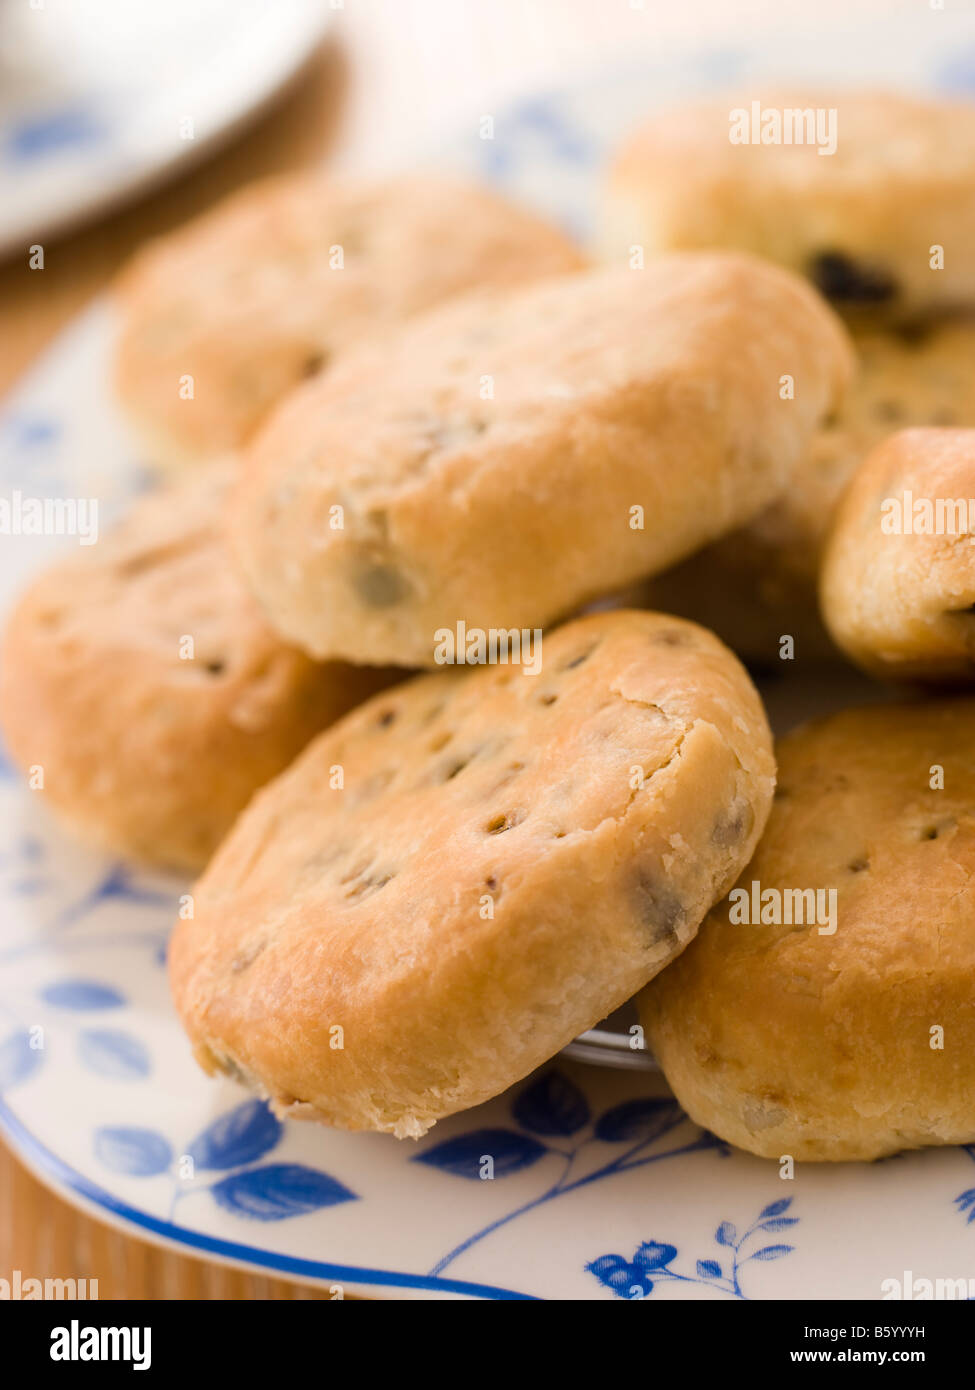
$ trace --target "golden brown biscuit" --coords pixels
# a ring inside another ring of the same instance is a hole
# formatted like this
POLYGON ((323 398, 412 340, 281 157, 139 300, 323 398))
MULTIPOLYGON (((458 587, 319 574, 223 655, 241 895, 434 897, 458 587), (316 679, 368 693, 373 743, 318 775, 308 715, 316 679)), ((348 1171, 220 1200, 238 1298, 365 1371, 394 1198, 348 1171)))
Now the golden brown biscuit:
POLYGON ((652 582, 645 597, 649 605, 685 615, 712 628, 736 649, 755 659, 775 659, 781 634, 795 636, 798 656, 822 658, 836 653, 819 619, 816 591, 825 538, 839 498, 857 467, 894 430, 911 426, 975 425, 975 318, 960 318, 911 324, 896 331, 863 331, 853 334, 861 368, 838 409, 818 433, 785 493, 750 523, 652 582))
POLYGON ((300 381, 372 333, 380 336, 404 319, 474 285, 504 286, 580 267, 581 256, 555 228, 488 191, 441 178, 410 176, 369 185, 334 183, 320 173, 283 176, 245 188, 187 226, 152 243, 138 254, 119 282, 123 323, 115 360, 119 396, 163 463, 209 455, 247 440, 272 405, 300 381))
POLYGON ((975 103, 874 91, 763 91, 760 99, 712 98, 656 113, 622 148, 610 173, 603 239, 606 255, 621 264, 632 245, 642 245, 646 253, 719 247, 751 251, 806 275, 839 307, 897 315, 975 304, 975 103), (779 143, 763 143, 765 132, 774 137, 778 120, 779 143))
POLYGON ((728 1141, 764 1157, 838 1161, 875 1158, 901 1149, 975 1141, 975 700, 849 710, 792 733, 777 745, 779 771, 775 805, 758 849, 731 896, 712 911, 687 951, 643 992, 639 1004, 648 1039, 676 1095, 692 1118, 728 1141), (759 910, 779 922, 755 922, 753 883, 759 886, 759 910), (821 892, 814 913, 808 893, 800 913, 796 892, 821 892))
POLYGON ((820 589, 824 619, 835 641, 859 666, 883 678, 975 681, 975 430, 917 429, 900 432, 869 456, 854 477, 839 506, 826 547, 820 589))
POLYGON ((319 666, 275 636, 237 575, 222 535, 222 508, 232 470, 221 464, 174 488, 139 500, 123 522, 96 547, 55 565, 31 586, 9 619, 0 666, 0 720, 13 757, 23 768, 43 767, 43 797, 78 830, 107 848, 166 866, 200 869, 255 789, 281 770, 318 731, 389 680, 392 674, 335 664, 319 666))
POLYGON ((566 277, 502 295, 466 297, 415 322, 294 393, 257 437, 242 470, 233 535, 248 578, 277 629, 317 656, 432 665, 438 633, 462 621, 476 629, 537 627, 637 578, 665 567, 758 512, 783 488, 812 430, 832 405, 852 365, 848 341, 837 319, 800 279, 748 256, 691 254, 660 259, 639 272, 612 270, 566 277), (794 382, 794 399, 783 396, 783 376, 794 382))
POLYGON ((342 1127, 421 1136, 436 1120, 496 1095, 620 1004, 685 946, 706 911, 746 863, 768 814, 775 772, 762 705, 741 667, 709 632, 662 615, 618 611, 580 619, 544 637, 542 672, 534 677, 505 665, 423 676, 369 702, 319 738, 250 805, 194 890, 195 917, 177 924, 169 957, 176 1006, 203 1068, 231 1072, 270 1097, 278 1110, 342 1127))

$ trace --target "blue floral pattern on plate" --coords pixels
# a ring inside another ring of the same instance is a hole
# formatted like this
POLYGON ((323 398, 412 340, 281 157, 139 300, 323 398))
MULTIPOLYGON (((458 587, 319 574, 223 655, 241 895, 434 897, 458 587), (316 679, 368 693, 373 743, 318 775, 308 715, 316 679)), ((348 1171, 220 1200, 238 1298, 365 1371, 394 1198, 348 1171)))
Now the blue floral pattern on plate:
MULTIPOLYGON (((417 1144, 284 1122, 231 1083, 210 1081, 196 1068, 171 1010, 163 965, 166 936, 186 884, 102 858, 75 845, 52 824, 0 755, 0 1125, 30 1166, 70 1196, 145 1235, 254 1267, 350 1289, 394 1289, 402 1296, 506 1298, 879 1297, 880 1282, 902 1263, 922 1276, 975 1260, 975 1147, 916 1154, 866 1167, 800 1165, 791 1183, 780 1181, 777 1166, 734 1151, 692 1123, 656 1079, 637 1072, 597 1072, 559 1061, 479 1110, 447 1120, 417 1144), (849 1241, 857 1228, 872 1232, 870 1240, 849 1241), (895 1211, 896 1240, 883 1244, 895 1211)), ((752 82, 783 67, 771 42, 755 51, 719 50, 658 57, 550 97, 535 95, 495 115, 493 140, 480 140, 476 124, 442 156, 456 169, 487 178, 582 233, 590 227, 598 165, 610 144, 651 103, 693 89, 752 82)), ((102 306, 72 328, 0 413, 0 488, 99 497, 113 507, 144 486, 144 474, 107 395, 110 313, 102 306)), ((881 78, 885 61, 917 85, 941 78, 955 88, 970 82, 972 48, 928 36, 921 43, 875 46, 869 57, 881 78)), ((862 77, 865 52, 807 39, 797 59, 806 70, 843 65, 862 77)), ((6 545, 0 557, 0 598, 8 598, 38 558, 38 548, 6 545)))
POLYGON ((792 1203, 793 1198, 783 1198, 770 1203, 763 1208, 755 1222, 740 1235, 732 1222, 722 1221, 714 1234, 715 1244, 726 1249, 721 1258, 697 1259, 694 1274, 681 1273, 673 1269, 673 1262, 678 1256, 677 1246, 653 1240, 642 1242, 629 1260, 617 1254, 601 1255, 587 1265, 588 1271, 617 1297, 634 1299, 649 1296, 657 1285, 667 1280, 685 1283, 695 1283, 742 1299, 747 1298, 741 1280, 744 1265, 753 1260, 766 1263, 792 1253, 794 1246, 782 1243, 765 1244, 748 1252, 747 1246, 766 1233, 790 1230, 798 1224, 798 1218, 785 1215, 792 1203))

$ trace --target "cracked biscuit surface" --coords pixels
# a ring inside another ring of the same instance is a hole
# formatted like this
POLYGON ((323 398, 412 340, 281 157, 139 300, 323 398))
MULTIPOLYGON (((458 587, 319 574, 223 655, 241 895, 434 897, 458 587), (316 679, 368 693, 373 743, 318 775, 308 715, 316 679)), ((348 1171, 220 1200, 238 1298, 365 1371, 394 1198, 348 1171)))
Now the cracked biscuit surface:
POLYGON ((235 505, 234 537, 247 577, 278 630, 319 657, 432 666, 437 631, 463 621, 472 628, 540 626, 679 559, 756 514, 782 490, 817 424, 832 407, 853 366, 846 332, 822 300, 798 278, 748 256, 690 254, 663 258, 640 271, 607 271, 563 277, 501 295, 465 297, 416 321, 297 391, 278 410, 247 452, 235 505), (794 379, 794 399, 782 398, 782 375, 794 379))
POLYGON ((742 668, 711 633, 659 614, 621 611, 582 618, 546 636, 540 675, 501 665, 423 676, 371 701, 315 741, 290 769, 255 798, 194 889, 195 918, 177 923, 169 956, 175 1002, 202 1066, 242 1077, 287 1113, 345 1127, 419 1137, 438 1119, 498 1094, 624 1001, 684 948, 710 905, 728 888, 753 849, 770 807, 775 770, 764 711, 742 668))
POLYGON ((336 182, 316 173, 279 177, 245 188, 202 216, 140 250, 118 281, 121 326, 116 355, 116 380, 121 401, 151 446, 154 462, 176 463, 236 447, 248 438, 272 406, 302 379, 323 369, 355 343, 475 285, 500 287, 578 268, 583 258, 559 231, 531 213, 479 187, 434 176, 401 177, 376 184, 336 182), (187 377, 193 377, 192 399, 180 390, 187 377))
POLYGON ((904 1149, 975 1141, 975 812, 975 700, 962 699, 850 710, 799 729, 777 743, 778 783, 773 810, 755 856, 738 881, 745 890, 836 890, 835 934, 820 934, 817 924, 771 924, 730 920, 730 899, 714 908, 683 955, 647 987, 638 1000, 648 1039, 679 1101, 693 1119, 722 1138, 763 1157, 842 1161, 875 1158, 904 1149), (943 789, 932 789, 937 767, 943 769, 943 789), (943 1028, 943 1050, 931 1044, 943 1028))
POLYGON ((285 767, 315 733, 391 679, 393 673, 334 664, 318 666, 274 634, 238 575, 223 535, 223 510, 233 464, 215 464, 174 488, 144 496, 97 546, 56 564, 33 583, 9 617, 0 666, 0 719, 11 754, 21 767, 44 767, 43 798, 84 835, 109 849, 165 866, 199 870, 255 789, 285 767))
POLYGON ((891 679, 975 682, 975 430, 917 430, 897 433, 869 457, 855 475, 838 508, 825 551, 820 588, 823 617, 835 641, 853 661, 872 674, 891 679))

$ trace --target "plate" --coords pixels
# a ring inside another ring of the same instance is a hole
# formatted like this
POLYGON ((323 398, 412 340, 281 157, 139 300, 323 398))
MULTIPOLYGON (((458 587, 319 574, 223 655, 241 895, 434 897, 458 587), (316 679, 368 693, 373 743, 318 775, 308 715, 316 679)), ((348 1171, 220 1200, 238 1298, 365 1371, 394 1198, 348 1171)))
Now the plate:
POLYGON ((163 178, 176 164, 200 157, 268 102, 298 70, 322 39, 330 19, 328 0, 143 0, 134 5, 111 0, 47 0, 36 6, 25 0, 0 1, 0 255, 22 250, 108 209, 163 178))
MULTIPOLYGON (((8 766, 0 763, 0 1123, 27 1166, 72 1201, 137 1235, 207 1257, 324 1284, 335 1292, 423 1298, 538 1299, 874 1299, 913 1278, 968 1278, 975 1264, 975 1146, 902 1155, 871 1164, 800 1165, 791 1179, 775 1164, 732 1150, 686 1119, 658 1075, 640 1068, 596 1068, 564 1055, 501 1097, 442 1123, 418 1143, 276 1121, 263 1103, 196 1070, 169 1003, 164 968, 165 939, 186 884, 94 855, 66 838, 8 766)), ((781 54, 709 52, 657 59, 550 96, 534 95, 496 116, 493 142, 471 133, 439 151, 439 160, 530 199, 578 230, 587 227, 605 149, 655 99, 785 72, 781 54)), ((0 421, 0 495, 98 497, 102 524, 146 481, 106 392, 112 309, 102 303, 69 330, 9 401, 0 421)), ((975 69, 956 33, 929 27, 938 39, 902 47, 901 73, 920 84, 963 85, 975 69)), ((4 537, 0 603, 67 542, 62 538, 4 537)), ((836 42, 803 40, 803 71, 834 71, 836 42)), ((840 60, 863 77, 866 54, 895 72, 891 47, 874 44, 840 60)), ((814 693, 820 709, 848 697, 826 686, 814 693)))

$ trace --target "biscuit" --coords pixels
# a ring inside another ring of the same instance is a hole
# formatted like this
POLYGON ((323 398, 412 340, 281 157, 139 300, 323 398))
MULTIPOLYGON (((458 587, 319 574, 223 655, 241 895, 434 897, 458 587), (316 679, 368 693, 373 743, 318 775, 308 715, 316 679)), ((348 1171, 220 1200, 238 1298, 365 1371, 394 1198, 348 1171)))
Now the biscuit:
POLYGON ((918 322, 895 331, 858 331, 853 336, 861 367, 840 406, 814 438, 807 455, 784 494, 746 526, 653 581, 646 595, 647 604, 700 621, 751 658, 775 658, 780 635, 793 634, 799 655, 821 659, 836 652, 819 619, 816 591, 825 538, 840 496, 859 464, 895 429, 917 426, 975 425, 975 318, 918 322))
POLYGON ((115 359, 119 396, 160 462, 173 463, 234 448, 248 438, 270 408, 300 380, 322 369, 338 354, 373 333, 381 335, 406 318, 476 284, 498 287, 579 268, 581 256, 555 228, 486 190, 433 177, 404 177, 373 185, 334 183, 318 173, 272 179, 239 191, 210 212, 142 249, 122 276, 118 288, 122 321, 115 359))
POLYGON ((778 784, 773 810, 756 854, 738 881, 746 899, 722 902, 708 917, 686 952, 645 990, 638 1001, 647 1037, 680 1103, 694 1120, 739 1147, 765 1157, 837 1161, 871 1159, 907 1148, 975 1141, 975 701, 961 700, 849 710, 799 729, 777 744, 778 784), (786 893, 822 891, 815 925, 801 925, 786 893), (779 924, 755 924, 753 883, 759 885, 767 915, 778 915, 779 924), (834 934, 829 934, 829 891, 835 889, 834 934), (932 790, 941 768, 944 790, 932 790))
POLYGON ((857 472, 839 506, 825 551, 821 580, 822 614, 835 641, 856 663, 871 673, 885 678, 938 681, 975 681, 975 430, 918 429, 899 432, 869 456, 857 472))
POLYGON ((637 578, 667 566, 758 512, 783 488, 812 430, 831 406, 851 367, 850 348, 840 322, 801 280, 749 256, 689 254, 663 258, 641 272, 614 270, 565 277, 489 298, 476 295, 443 307, 301 388, 278 410, 247 453, 232 530, 249 581, 278 630, 316 656, 430 666, 438 633, 463 621, 475 629, 539 627, 637 578), (794 378, 794 400, 781 397, 783 375, 794 378))
POLYGON ((195 918, 177 923, 169 956, 176 1006, 204 1069, 231 1073, 270 1097, 279 1111, 344 1127, 420 1137, 436 1120, 498 1094, 624 1001, 686 945, 710 905, 729 887, 757 841, 771 804, 774 770, 764 709, 741 666, 709 632, 665 616, 619 610, 579 619, 544 637, 543 670, 534 676, 500 665, 423 675, 370 702, 315 740, 288 770, 255 798, 194 889, 195 918))
POLYGON ((117 528, 92 549, 57 564, 34 582, 9 619, 0 666, 0 717, 12 757, 23 767, 43 767, 43 798, 88 838, 109 849, 169 867, 200 869, 255 789, 282 769, 316 733, 391 677, 338 664, 318 666, 274 635, 234 569, 220 526, 231 466, 219 464, 172 489, 140 499, 117 528))
POLYGON ((820 132, 803 126, 804 143, 734 144, 731 135, 743 112, 752 125, 753 102, 714 98, 657 113, 629 139, 616 157, 609 177, 602 240, 607 256, 620 263, 637 243, 650 255, 668 250, 722 247, 754 252, 809 277, 838 307, 887 317, 975 303, 975 103, 888 93, 836 91, 763 93, 760 112, 782 114, 787 110, 824 114, 820 132), (820 155, 829 145, 828 112, 835 111, 835 153, 820 155), (943 268, 936 268, 939 246, 943 252, 943 268))

